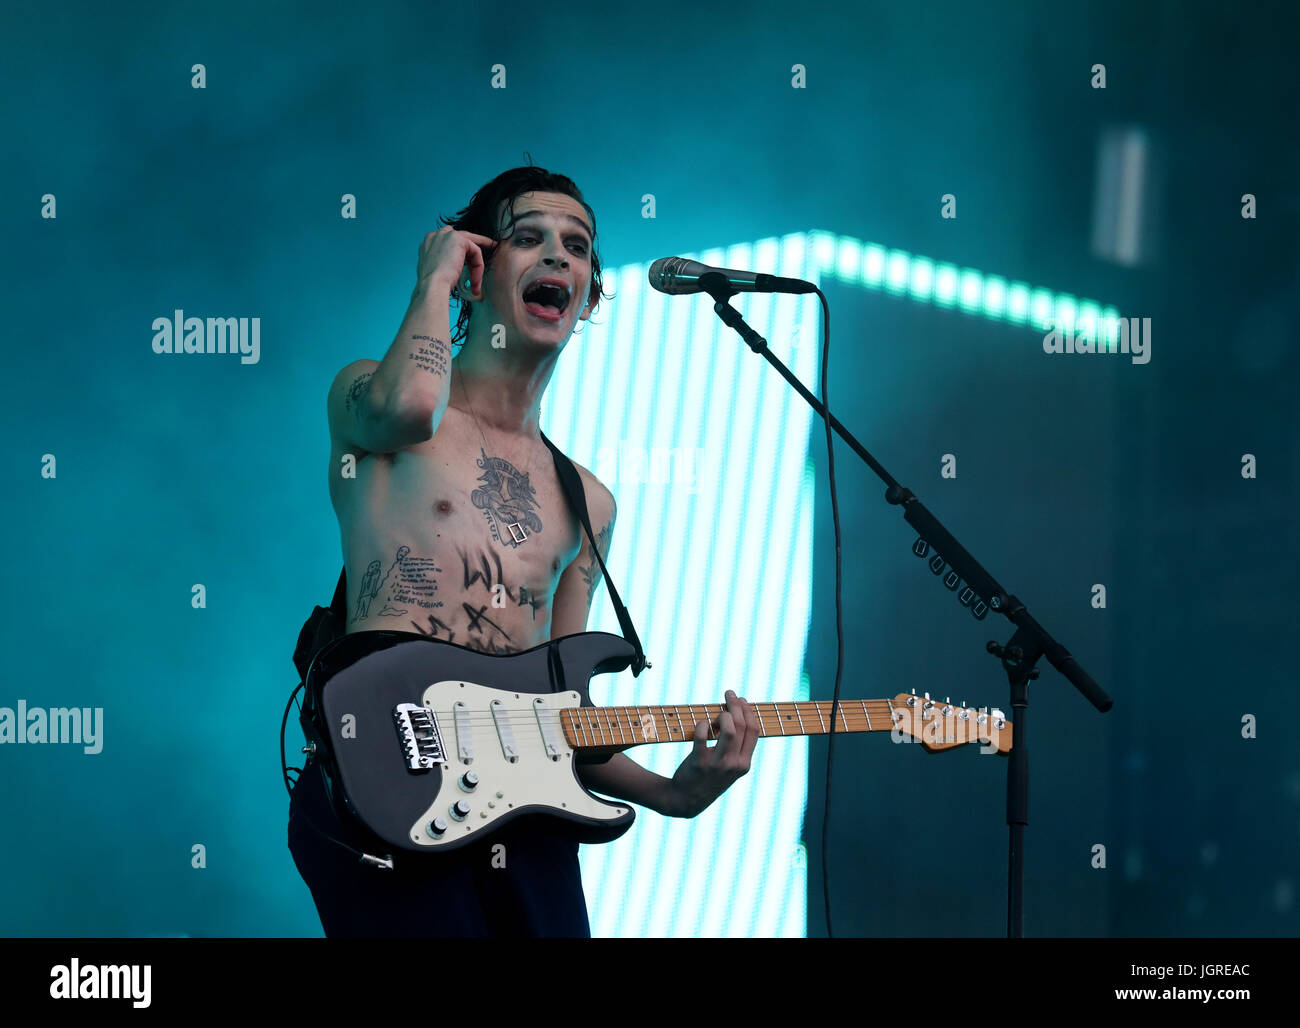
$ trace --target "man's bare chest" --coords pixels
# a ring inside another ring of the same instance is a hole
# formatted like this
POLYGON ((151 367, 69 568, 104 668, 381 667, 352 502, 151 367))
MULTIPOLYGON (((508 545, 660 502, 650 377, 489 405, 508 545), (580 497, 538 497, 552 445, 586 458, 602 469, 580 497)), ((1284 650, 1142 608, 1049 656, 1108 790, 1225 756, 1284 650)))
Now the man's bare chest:
POLYGON ((551 601, 560 575, 579 553, 581 530, 562 491, 550 451, 542 444, 510 447, 474 432, 464 416, 450 410, 433 439, 394 455, 371 455, 361 462, 352 510, 339 509, 349 570, 349 631, 378 628, 412 631, 495 652, 525 648, 547 638, 551 601))
POLYGON ((541 441, 496 443, 460 412, 450 407, 437 433, 425 443, 396 455, 393 466, 393 484, 407 495, 416 496, 439 532, 457 537, 485 538, 504 562, 519 561, 536 571, 546 564, 563 566, 571 561, 579 549, 578 526, 562 490, 550 450, 541 441))

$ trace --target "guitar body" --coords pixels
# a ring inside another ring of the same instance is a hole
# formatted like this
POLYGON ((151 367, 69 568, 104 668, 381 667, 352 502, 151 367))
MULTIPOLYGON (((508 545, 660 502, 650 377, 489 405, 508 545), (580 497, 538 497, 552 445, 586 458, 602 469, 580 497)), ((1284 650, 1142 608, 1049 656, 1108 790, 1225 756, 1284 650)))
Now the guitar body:
POLYGON ((606 633, 584 633, 552 640, 516 655, 498 656, 403 632, 369 631, 344 636, 322 648, 308 673, 301 722, 324 772, 333 804, 384 844, 405 852, 432 853, 459 848, 518 818, 544 816, 568 822, 576 842, 608 842, 624 834, 635 820, 632 807, 593 797, 576 777, 577 759, 560 726, 560 710, 591 704, 587 685, 594 674, 620 671, 629 666, 635 651, 625 639, 606 633))

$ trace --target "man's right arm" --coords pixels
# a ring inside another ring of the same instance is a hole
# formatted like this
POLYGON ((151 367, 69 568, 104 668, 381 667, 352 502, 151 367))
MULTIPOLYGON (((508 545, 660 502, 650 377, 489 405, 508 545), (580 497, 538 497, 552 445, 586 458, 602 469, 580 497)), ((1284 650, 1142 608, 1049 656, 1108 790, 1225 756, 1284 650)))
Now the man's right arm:
POLYGON ((416 287, 401 327, 382 361, 367 359, 352 362, 338 373, 329 389, 328 414, 331 434, 338 448, 350 452, 393 453, 430 439, 436 430, 448 406, 452 357, 448 331, 450 284, 427 278, 416 287))

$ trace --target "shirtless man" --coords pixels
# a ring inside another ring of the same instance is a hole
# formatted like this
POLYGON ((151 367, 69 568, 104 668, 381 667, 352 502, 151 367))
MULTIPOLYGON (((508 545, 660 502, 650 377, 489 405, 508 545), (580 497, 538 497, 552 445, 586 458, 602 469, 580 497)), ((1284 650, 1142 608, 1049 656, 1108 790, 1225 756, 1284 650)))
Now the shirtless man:
MULTIPOLYGON (((396 630, 430 636, 493 655, 521 652, 554 638, 584 632, 601 574, 586 533, 565 499, 551 454, 539 436, 539 405, 556 363, 577 322, 588 320, 601 294, 593 215, 572 181, 534 166, 507 171, 480 190, 463 212, 420 244, 415 290, 397 336, 382 361, 357 360, 341 370, 329 390, 330 495, 340 526, 348 582, 347 631, 396 630), (453 341, 464 331, 465 343, 453 362, 448 329, 453 291, 464 304, 453 341), (355 479, 340 474, 348 454, 355 459, 355 479), (533 296, 543 282, 563 290, 533 296)), ((457 861, 441 854, 414 888, 430 898, 422 934, 589 935, 574 845, 548 836, 540 844, 532 830, 510 837, 506 869, 492 867, 487 849, 470 847, 457 861)), ((696 725, 694 746, 671 779, 654 774, 620 752, 605 763, 579 766, 579 777, 591 790, 675 817, 695 817, 748 770, 759 726, 751 705, 728 690, 713 747, 706 743, 708 724, 696 725)), ((291 823, 291 850, 316 900, 327 934, 408 935, 413 887, 384 892, 393 872, 338 866, 339 857, 307 854, 291 823)), ((616 516, 614 497, 587 469, 577 466, 602 559, 608 554, 616 516)))

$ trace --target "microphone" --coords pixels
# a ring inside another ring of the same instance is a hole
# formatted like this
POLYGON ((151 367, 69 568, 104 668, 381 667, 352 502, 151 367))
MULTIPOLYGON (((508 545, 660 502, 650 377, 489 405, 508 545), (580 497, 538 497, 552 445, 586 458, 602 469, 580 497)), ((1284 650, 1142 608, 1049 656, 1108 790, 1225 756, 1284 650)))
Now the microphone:
POLYGON ((695 293, 706 290, 699 280, 706 274, 722 275, 732 292, 794 293, 798 294, 815 292, 817 287, 806 281, 760 273, 716 268, 680 257, 668 257, 653 261, 648 272, 649 284, 656 290, 671 295, 695 293))

